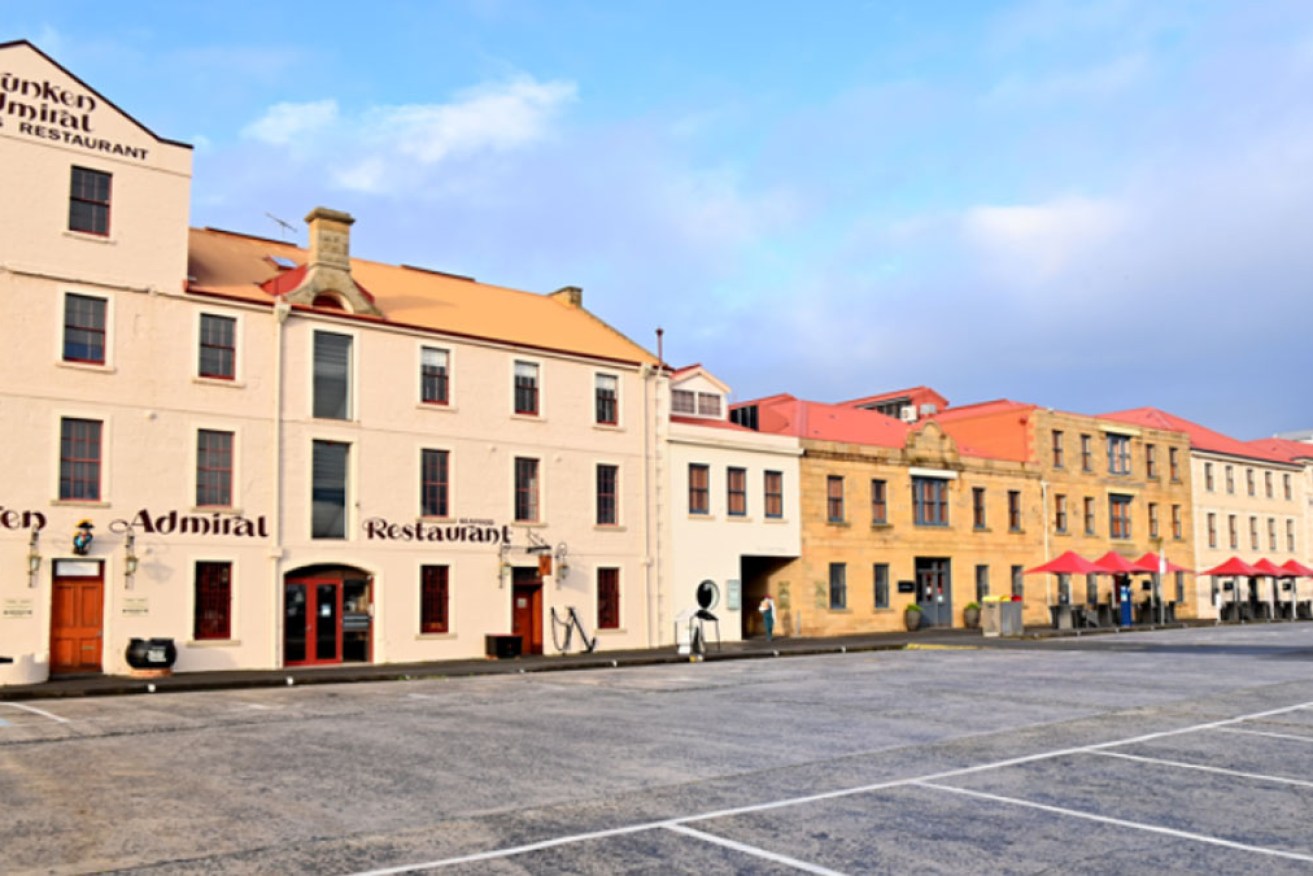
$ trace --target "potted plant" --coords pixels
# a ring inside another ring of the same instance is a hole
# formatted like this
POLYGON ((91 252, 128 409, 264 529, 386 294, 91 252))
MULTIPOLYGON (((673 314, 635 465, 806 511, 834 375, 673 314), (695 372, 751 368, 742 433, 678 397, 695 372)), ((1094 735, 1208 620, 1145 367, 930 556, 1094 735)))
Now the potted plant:
POLYGON ((981 607, 978 602, 973 601, 966 604, 963 609, 963 618, 965 627, 971 629, 979 628, 981 607))
POLYGON ((904 617, 907 631, 915 631, 921 626, 922 618, 922 609, 917 603, 912 603, 906 606, 904 617))

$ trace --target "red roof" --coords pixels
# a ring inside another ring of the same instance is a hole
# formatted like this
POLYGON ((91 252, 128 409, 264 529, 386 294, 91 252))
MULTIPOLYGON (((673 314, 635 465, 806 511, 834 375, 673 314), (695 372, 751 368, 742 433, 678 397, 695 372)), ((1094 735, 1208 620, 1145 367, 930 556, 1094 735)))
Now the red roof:
POLYGON ((1313 460, 1313 444, 1304 442, 1278 438, 1267 438, 1250 441, 1246 443, 1262 452, 1272 456, 1280 457, 1291 463, 1313 460))
POLYGON ((674 423, 752 433, 757 431, 729 421, 721 419, 678 415, 671 414, 670 422, 674 423))
POLYGON ((758 409, 758 428, 763 432, 792 435, 803 438, 898 448, 904 447, 910 427, 900 421, 873 411, 823 403, 804 401, 785 393, 738 405, 736 407, 755 405, 758 409))
POLYGON ((1186 433, 1193 449, 1265 461, 1289 462, 1289 459, 1258 446, 1256 442, 1244 442, 1154 407, 1143 407, 1100 415, 1102 418, 1144 427, 1186 433))
POLYGON ((838 403, 844 406, 855 407, 870 407, 878 403, 898 399, 907 399, 909 403, 915 406, 920 414, 920 405, 926 403, 934 404, 937 411, 942 411, 948 407, 948 400, 931 388, 923 386, 887 392, 838 403))

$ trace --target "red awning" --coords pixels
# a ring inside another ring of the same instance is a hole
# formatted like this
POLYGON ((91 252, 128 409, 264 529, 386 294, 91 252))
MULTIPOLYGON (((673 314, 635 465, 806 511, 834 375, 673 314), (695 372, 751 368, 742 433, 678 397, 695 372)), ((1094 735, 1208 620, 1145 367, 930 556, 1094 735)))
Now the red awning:
MULTIPOLYGON (((1159 568, 1159 555, 1154 552, 1147 552, 1135 562, 1142 567, 1156 572, 1159 568)), ((1192 570, 1167 560, 1165 570, 1169 573, 1180 573, 1193 574, 1192 570)))
POLYGON ((1026 574, 1086 574, 1101 571, 1094 563, 1081 557, 1074 552, 1069 550, 1058 557, 1044 564, 1026 571, 1026 574))
POLYGON ((1250 565, 1260 574, 1275 577, 1290 577, 1291 573, 1270 561, 1268 558, 1262 558, 1250 565))
POLYGON ((1281 568, 1293 576, 1308 577, 1313 577, 1313 568, 1309 568, 1296 560, 1292 559, 1281 565, 1281 568))
POLYGON ((1216 576, 1260 576, 1264 574, 1235 556, 1220 565, 1205 571, 1201 574, 1216 576))
POLYGON ((1151 572, 1157 572, 1157 562, 1150 568, 1143 567, 1139 561, 1130 561, 1114 551, 1110 551, 1094 562, 1095 571, 1106 574, 1127 574, 1151 572))

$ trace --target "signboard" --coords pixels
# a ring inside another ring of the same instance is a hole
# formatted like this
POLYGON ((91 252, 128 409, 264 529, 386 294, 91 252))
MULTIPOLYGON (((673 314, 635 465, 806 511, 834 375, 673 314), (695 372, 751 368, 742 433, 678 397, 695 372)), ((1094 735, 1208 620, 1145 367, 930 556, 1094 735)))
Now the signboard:
POLYGON ((741 606, 741 580, 737 579, 727 579, 726 584, 726 606, 727 610, 734 611, 740 610, 741 606))
POLYGON ((144 616, 149 614, 149 602, 147 597, 128 597, 123 600, 121 613, 126 616, 144 616))
POLYGON ((34 601, 30 598, 9 598, 4 600, 0 612, 0 617, 7 619, 20 619, 34 617, 34 601))
POLYGON ((899 593, 916 593, 916 586, 914 581, 899 581, 897 585, 897 589, 899 593))

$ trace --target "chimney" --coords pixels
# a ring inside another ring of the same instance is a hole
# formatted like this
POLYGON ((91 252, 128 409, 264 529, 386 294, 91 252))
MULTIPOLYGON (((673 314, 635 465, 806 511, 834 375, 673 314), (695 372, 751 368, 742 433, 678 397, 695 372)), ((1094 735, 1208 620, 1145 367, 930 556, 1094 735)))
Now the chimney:
POLYGON ((320 265, 345 271, 350 271, 349 241, 351 225, 356 221, 350 214, 321 207, 316 207, 305 218, 309 231, 309 266, 313 268, 320 265))
POLYGON ((550 297, 560 299, 566 304, 571 307, 578 308, 582 307, 582 288, 574 286, 565 286, 552 293, 550 297))

